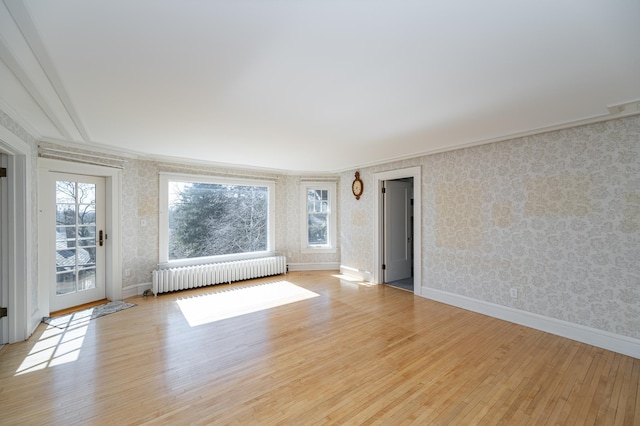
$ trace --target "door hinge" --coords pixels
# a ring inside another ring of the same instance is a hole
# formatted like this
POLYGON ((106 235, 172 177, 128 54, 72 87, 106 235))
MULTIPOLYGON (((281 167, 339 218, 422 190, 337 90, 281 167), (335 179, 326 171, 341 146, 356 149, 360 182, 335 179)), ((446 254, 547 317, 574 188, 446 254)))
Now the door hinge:
POLYGON ((7 168, 0 168, 0 178, 6 178, 7 176, 7 168))
POLYGON ((1 307, 0 310, 0 318, 9 316, 8 315, 7 308, 5 307, 1 307))
POLYGON ((384 263, 382 266, 382 270, 386 270, 386 266, 384 263))
POLYGON ((382 189, 382 193, 385 194, 386 193, 386 189, 384 186, 382 189))

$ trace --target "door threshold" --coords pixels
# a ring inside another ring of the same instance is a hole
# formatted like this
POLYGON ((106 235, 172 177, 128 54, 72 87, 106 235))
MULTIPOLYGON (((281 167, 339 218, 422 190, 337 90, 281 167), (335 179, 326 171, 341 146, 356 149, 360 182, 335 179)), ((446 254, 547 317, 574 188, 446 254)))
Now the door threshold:
POLYGON ((51 312, 49 316, 52 317, 66 315, 71 313, 76 312, 93 307, 110 302, 109 301, 108 298, 96 301, 87 303, 73 307, 60 310, 53 312, 51 312))

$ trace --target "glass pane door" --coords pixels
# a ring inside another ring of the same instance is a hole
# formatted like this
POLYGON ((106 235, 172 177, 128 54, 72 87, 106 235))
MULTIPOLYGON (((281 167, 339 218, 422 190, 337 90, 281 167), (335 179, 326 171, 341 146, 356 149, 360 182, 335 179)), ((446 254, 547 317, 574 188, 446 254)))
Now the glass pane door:
POLYGON ((104 247, 106 236, 103 225, 104 221, 104 178, 58 175, 55 184, 55 278, 54 301, 52 301, 52 309, 60 309, 105 298, 103 269, 104 247))
POLYGON ((67 294, 94 288, 96 284, 96 217, 95 204, 96 188, 95 184, 70 181, 56 181, 56 294, 67 294))

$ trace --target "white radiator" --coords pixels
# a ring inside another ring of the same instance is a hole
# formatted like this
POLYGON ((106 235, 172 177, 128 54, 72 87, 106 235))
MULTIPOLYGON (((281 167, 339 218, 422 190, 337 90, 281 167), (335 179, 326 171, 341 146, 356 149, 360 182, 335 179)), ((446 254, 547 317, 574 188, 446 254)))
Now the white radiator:
POLYGON ((223 283, 230 283, 236 281, 286 273, 286 256, 273 256, 268 257, 242 260, 162 269, 152 271, 152 289, 155 295, 166 292, 188 289, 223 283))

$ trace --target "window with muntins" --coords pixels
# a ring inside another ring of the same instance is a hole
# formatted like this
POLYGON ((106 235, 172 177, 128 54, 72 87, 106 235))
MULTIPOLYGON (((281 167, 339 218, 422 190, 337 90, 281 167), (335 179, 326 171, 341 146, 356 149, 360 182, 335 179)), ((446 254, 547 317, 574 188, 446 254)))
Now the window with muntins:
POLYGON ((320 251, 335 252, 336 237, 335 202, 335 183, 316 183, 311 182, 302 184, 302 199, 304 215, 302 225, 302 252, 315 252, 320 251))

